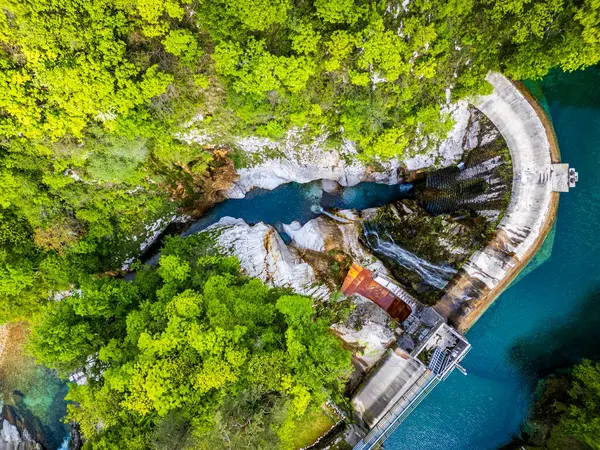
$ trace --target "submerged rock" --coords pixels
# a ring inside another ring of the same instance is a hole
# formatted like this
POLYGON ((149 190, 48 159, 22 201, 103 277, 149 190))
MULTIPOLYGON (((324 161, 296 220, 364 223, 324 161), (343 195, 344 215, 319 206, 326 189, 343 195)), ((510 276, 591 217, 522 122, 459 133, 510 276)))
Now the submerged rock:
POLYGON ((322 179, 321 182, 322 187, 325 192, 333 194, 339 192, 342 188, 342 186, 337 182, 333 180, 322 179))
POLYGON ((66 435, 66 427, 60 422, 66 411, 66 405, 63 399, 67 391, 67 386, 59 380, 54 372, 42 366, 36 365, 34 359, 25 353, 24 345, 28 337, 29 329, 25 323, 11 322, 0 327, 0 386, 2 390, 0 401, 0 449, 57 449, 66 435))

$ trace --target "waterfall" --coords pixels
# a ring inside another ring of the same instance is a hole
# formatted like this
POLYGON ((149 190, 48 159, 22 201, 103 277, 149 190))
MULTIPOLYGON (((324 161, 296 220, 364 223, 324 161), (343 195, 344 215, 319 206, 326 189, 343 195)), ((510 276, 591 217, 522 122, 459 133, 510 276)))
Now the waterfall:
POLYGON ((376 230, 372 229, 364 222, 364 235, 371 248, 375 251, 383 254, 407 269, 415 272, 420 275, 425 283, 438 289, 443 289, 456 272, 456 270, 447 266, 441 266, 430 263, 408 251, 396 244, 390 234, 386 230, 384 238, 381 238, 376 230))

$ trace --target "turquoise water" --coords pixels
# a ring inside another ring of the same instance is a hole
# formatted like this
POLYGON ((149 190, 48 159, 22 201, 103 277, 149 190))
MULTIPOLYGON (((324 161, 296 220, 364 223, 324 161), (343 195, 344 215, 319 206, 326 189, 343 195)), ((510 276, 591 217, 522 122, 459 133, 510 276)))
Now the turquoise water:
POLYGON ((469 373, 466 377, 456 371, 433 391, 385 444, 386 449, 432 450, 437 449, 494 449, 510 441, 524 419, 538 379, 560 367, 570 365, 584 357, 600 359, 600 175, 600 69, 595 68, 572 74, 554 73, 546 78, 541 86, 547 100, 559 142, 563 160, 579 171, 580 181, 575 189, 561 196, 554 244, 550 259, 511 287, 496 301, 466 336, 474 347, 462 364, 469 373))
POLYGON ((410 195, 411 184, 388 185, 373 183, 361 183, 355 186, 343 188, 332 194, 323 191, 319 181, 305 184, 287 183, 272 190, 256 189, 251 191, 242 199, 230 199, 215 206, 208 211, 186 231, 186 235, 199 231, 227 216, 244 219, 248 223, 253 224, 261 221, 273 225, 290 223, 295 220, 303 224, 321 214, 320 208, 329 209, 333 208, 342 209, 363 209, 380 206, 406 197, 410 195))

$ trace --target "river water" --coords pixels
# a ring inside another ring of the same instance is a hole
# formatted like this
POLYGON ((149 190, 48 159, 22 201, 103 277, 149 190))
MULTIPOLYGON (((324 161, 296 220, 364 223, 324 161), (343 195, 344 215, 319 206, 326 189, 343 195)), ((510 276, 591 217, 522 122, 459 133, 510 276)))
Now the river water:
POLYGON ((466 335, 474 347, 462 363, 469 373, 466 377, 456 371, 435 389, 389 439, 385 444, 386 449, 432 450, 437 449, 494 449, 509 442, 525 417, 538 380, 558 368, 578 362, 582 358, 600 359, 600 205, 600 68, 570 74, 554 73, 545 78, 540 86, 546 98, 560 146, 562 161, 567 162, 579 172, 580 180, 576 188, 561 196, 555 238, 550 259, 506 290, 466 335))
POLYGON ((259 189, 253 189, 242 199, 229 199, 217 205, 209 210, 183 234, 188 235, 199 231, 227 216, 244 219, 248 223, 253 224, 261 221, 270 225, 287 224, 297 221, 303 224, 322 214, 322 209, 355 209, 360 210, 384 205, 411 195, 412 184, 388 185, 366 182, 350 187, 341 188, 336 192, 330 193, 323 191, 320 180, 306 184, 288 183, 271 190, 259 189))

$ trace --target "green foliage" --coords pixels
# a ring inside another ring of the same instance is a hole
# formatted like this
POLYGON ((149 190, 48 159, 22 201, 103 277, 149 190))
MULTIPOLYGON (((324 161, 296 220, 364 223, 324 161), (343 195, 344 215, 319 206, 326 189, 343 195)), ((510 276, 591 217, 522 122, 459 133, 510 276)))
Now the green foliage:
POLYGON ((34 309, 52 293, 68 287, 83 273, 112 271, 139 250, 132 242, 132 235, 140 237, 146 226, 180 206, 193 204, 204 190, 196 185, 211 182, 205 174, 212 157, 202 145, 187 143, 183 137, 190 127, 213 144, 230 144, 235 136, 254 135, 278 139, 293 127, 302 128, 303 140, 326 133, 331 142, 353 141, 365 162, 413 154, 437 145, 453 125, 444 108, 447 102, 490 91, 484 74, 497 69, 514 78, 540 78, 553 66, 572 71, 600 61, 599 0, 518 0, 502 1, 480 0, 381 2, 372 0, 248 1, 134 0, 41 0, 33 2, 3 0, 0 18, 0 214, 26 224, 29 251, 17 253, 8 248, 0 255, 1 295, 7 301, 0 322, 34 309))
POLYGON ((163 44, 166 51, 180 58, 184 63, 193 64, 200 55, 197 42, 193 34, 188 30, 172 30, 163 41, 163 44))
POLYGON ((526 422, 522 427, 520 439, 515 439, 514 444, 531 444, 537 448, 541 448, 553 450, 572 449, 600 449, 600 364, 584 360, 579 364, 575 366, 568 372, 563 371, 549 376, 540 382, 540 389, 533 408, 526 422))
POLYGON ((584 361, 573 369, 571 386, 568 392, 570 399, 564 409, 558 424, 554 427, 548 444, 549 448, 563 448, 562 443, 567 439, 573 439, 588 446, 593 449, 600 449, 600 364, 595 364, 588 360, 584 361))
MULTIPOLYGON (((210 159, 200 148, 184 145, 175 138, 175 134, 202 103, 202 90, 189 80, 195 75, 204 87, 207 76, 199 65, 202 52, 194 24, 183 21, 186 1, 122 3, 111 0, 80 2, 49 0, 22 2, 8 0, 3 2, 0 18, 0 164, 0 215, 18 220, 28 241, 19 243, 23 251, 1 242, 0 270, 2 274, 0 322, 26 316, 48 300, 52 293, 66 289, 83 273, 106 271, 121 266, 126 258, 136 255, 145 236, 145 226, 172 211, 176 205, 169 204, 164 173, 191 162, 210 159), (135 245, 130 238, 135 235, 141 238, 135 245)), ((201 175, 208 165, 196 164, 194 168, 201 175)))
POLYGON ((236 441, 236 448, 288 448, 296 421, 312 406, 317 406, 340 392, 350 368, 349 355, 329 331, 329 323, 315 315, 311 299, 279 290, 270 289, 259 281, 240 276, 238 260, 215 255, 206 236, 168 240, 158 268, 146 267, 140 270, 134 282, 93 277, 83 279, 77 293, 47 307, 33 330, 31 350, 39 361, 63 374, 84 370, 88 381, 86 385, 71 387, 68 418, 79 423, 90 448, 147 448, 161 435, 159 448, 227 448, 236 441))

